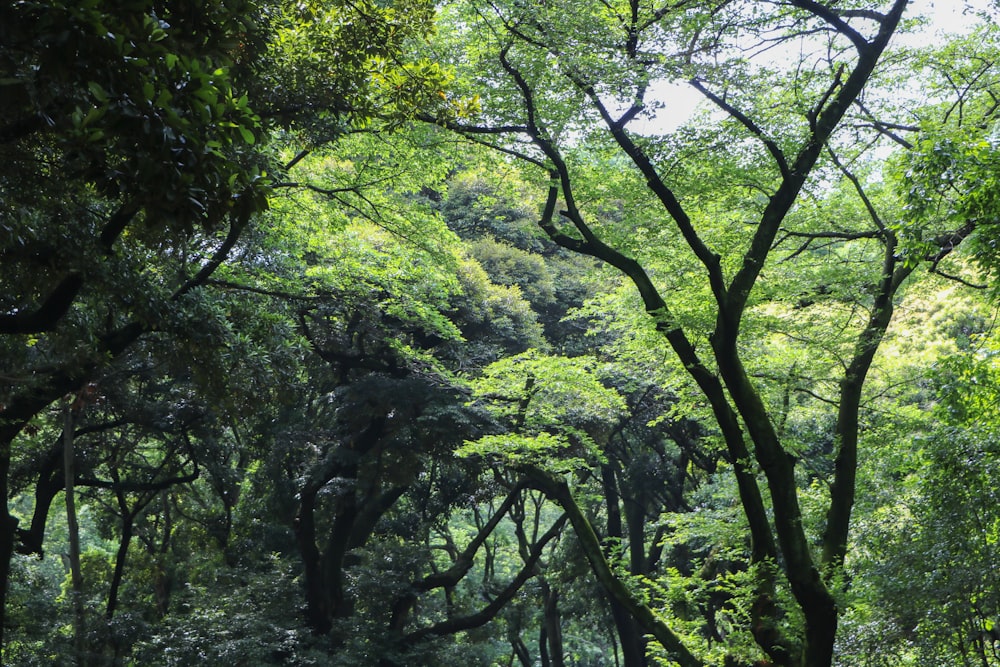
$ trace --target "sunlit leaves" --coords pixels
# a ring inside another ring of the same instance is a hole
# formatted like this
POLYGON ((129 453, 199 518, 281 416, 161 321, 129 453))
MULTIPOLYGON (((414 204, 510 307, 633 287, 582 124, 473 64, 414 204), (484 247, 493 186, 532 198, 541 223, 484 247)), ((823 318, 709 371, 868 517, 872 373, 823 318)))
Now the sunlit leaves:
POLYGON ((533 350, 492 363, 472 384, 474 400, 485 406, 507 425, 512 434, 492 436, 467 446, 466 453, 499 455, 511 463, 526 462, 562 470, 587 461, 592 462, 602 460, 602 442, 614 421, 626 412, 626 405, 619 393, 602 385, 591 363, 583 358, 551 357, 533 350))
POLYGON ((478 107, 474 97, 454 97, 449 90, 453 75, 434 58, 417 53, 433 30, 434 6, 424 0, 402 0, 391 3, 365 2, 283 2, 273 18, 274 36, 265 53, 261 71, 265 86, 260 92, 270 113, 303 133, 309 139, 320 144, 351 130, 366 126, 376 118, 382 123, 399 124, 422 112, 444 119, 474 114, 478 107))
POLYGON ((946 661, 975 660, 985 665, 996 665, 991 627, 1000 611, 1000 598, 989 577, 999 556, 1000 518, 995 480, 1000 472, 1000 451, 996 450, 997 410, 995 349, 992 343, 984 347, 979 358, 947 356, 934 375, 941 402, 934 413, 938 421, 891 455, 898 461, 895 477, 906 476, 885 499, 890 503, 862 520, 860 554, 871 573, 865 589, 881 608, 867 610, 870 622, 898 628, 902 637, 887 636, 878 652, 909 650, 923 660, 946 661), (982 637, 982 641, 963 641, 969 637, 982 637))

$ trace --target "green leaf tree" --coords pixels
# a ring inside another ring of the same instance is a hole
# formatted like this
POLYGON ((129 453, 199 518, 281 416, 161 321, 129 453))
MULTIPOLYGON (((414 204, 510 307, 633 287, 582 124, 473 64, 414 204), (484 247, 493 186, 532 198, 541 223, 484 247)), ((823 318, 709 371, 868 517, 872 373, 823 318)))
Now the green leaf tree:
MULTIPOLYGON (((638 2, 459 5, 443 41, 456 47, 460 82, 483 92, 483 115, 477 121, 442 124, 538 169, 549 185, 539 227, 564 248, 599 259, 626 275, 640 295, 641 305, 709 409, 733 472, 750 537, 749 562, 756 573, 748 622, 759 653, 729 659, 746 662, 765 658, 775 665, 832 665, 856 485, 862 409, 866 383, 902 288, 922 260, 937 267, 969 232, 974 221, 936 218, 922 246, 910 252, 902 229, 913 222, 893 195, 867 176, 864 146, 892 139, 894 126, 869 107, 868 83, 896 62, 886 51, 904 16, 906 1, 850 4, 794 0, 788 3, 697 2, 654 8, 638 2), (789 378, 784 386, 810 391, 825 407, 829 491, 810 516, 798 474, 802 443, 786 425, 781 392, 765 378, 789 378), (674 134, 650 136, 636 123, 658 105, 656 86, 686 80, 713 107, 715 116, 674 134), (799 356, 813 367, 798 376, 794 359, 777 357, 762 332, 788 331, 792 340, 801 326, 808 328, 799 356), (787 297, 814 266, 840 278, 839 294, 812 311, 813 295, 829 290, 821 281, 792 303, 787 297), (788 64, 765 56, 773 44, 804 55, 788 64), (628 205, 617 213, 608 197, 623 197, 628 205), (787 584, 793 597, 790 607, 778 598, 787 584), (842 214, 830 215, 839 202, 850 202, 842 214), (859 270, 843 272, 849 257, 859 270)), ((594 558, 598 577, 665 647, 671 659, 683 665, 703 664, 702 656, 636 603, 637 599, 594 558)), ((547 489, 569 508, 572 498, 554 477, 547 489)), ((569 514, 581 540, 587 530, 569 514)))
MULTIPOLYGON (((0 354, 4 360, 0 407, 0 496, 11 499, 10 472, 33 424, 53 402, 99 378, 108 365, 146 336, 167 332, 183 336, 206 322, 219 323, 222 310, 203 292, 210 279, 238 250, 247 251, 255 218, 266 206, 276 178, 319 143, 369 125, 377 113, 396 125, 418 104, 441 117, 456 117, 461 109, 443 93, 447 76, 438 66, 401 55, 411 41, 426 35, 432 13, 428 4, 408 3, 403 12, 387 5, 310 5, 284 1, 222 0, 199 4, 126 0, 119 2, 19 2, 0 8, 0 85, 4 120, 0 128, 0 150, 11 167, 0 178, 6 207, 0 217, 0 285, 0 354), (278 130, 309 144, 294 157, 282 160, 266 140, 278 130)), ((18 542, 17 521, 7 509, 0 513, 0 628, 11 556, 18 542)))

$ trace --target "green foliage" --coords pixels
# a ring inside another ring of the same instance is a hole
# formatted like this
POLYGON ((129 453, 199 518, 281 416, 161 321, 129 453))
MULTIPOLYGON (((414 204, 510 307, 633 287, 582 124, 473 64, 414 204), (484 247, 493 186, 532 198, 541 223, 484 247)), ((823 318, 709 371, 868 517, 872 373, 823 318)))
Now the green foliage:
POLYGON ((996 215, 1000 202, 995 174, 1000 163, 1000 148, 993 100, 1000 84, 991 66, 1000 48, 994 31, 981 27, 938 48, 917 53, 911 62, 926 74, 924 94, 928 102, 919 114, 920 132, 910 149, 896 163, 890 173, 905 196, 906 216, 900 223, 900 232, 912 247, 910 252, 919 255, 933 254, 934 237, 945 229, 954 243, 971 234, 970 253, 990 277, 995 273, 996 215), (951 99, 956 89, 961 91, 959 99, 951 99))
POLYGON ((952 343, 939 351, 930 374, 922 364, 912 333, 908 342, 918 353, 911 361, 921 365, 921 386, 911 398, 925 409, 904 408, 872 430, 870 438, 876 473, 865 479, 856 555, 850 569, 867 575, 851 587, 852 610, 845 620, 847 630, 842 645, 845 665, 963 663, 995 664, 990 626, 997 611, 997 593, 984 576, 995 557, 997 522, 994 478, 999 454, 995 450, 996 367, 993 337, 963 332, 961 325, 977 305, 955 298, 950 291, 938 295, 933 320, 939 342, 952 343))
POLYGON ((264 566, 243 572, 213 568, 211 577, 201 581, 191 581, 177 597, 178 612, 157 625, 154 631, 135 646, 126 664, 183 665, 198 662, 214 665, 247 663, 259 665, 301 666, 326 664, 325 652, 318 641, 310 637, 307 629, 297 623, 298 587, 294 579, 295 567, 275 555, 264 566))
MULTIPOLYGON (((395 665, 620 664, 627 643, 651 664, 676 661, 591 573, 603 561, 632 598, 653 610, 707 666, 774 660, 770 636, 801 654, 808 611, 796 596, 807 584, 842 615, 837 660, 845 665, 996 663, 1000 600, 990 577, 1000 556, 997 347, 990 336, 991 307, 932 276, 887 294, 899 311, 859 396, 860 465, 850 553, 794 582, 794 548, 762 558, 742 505, 749 485, 771 502, 787 487, 764 480, 787 461, 805 563, 818 563, 837 485, 849 368, 883 332, 872 327, 886 270, 903 279, 922 262, 973 283, 974 266, 950 250, 969 235, 977 262, 991 272, 997 203, 995 43, 991 26, 936 49, 895 54, 841 130, 815 144, 828 147, 760 252, 746 254, 790 175, 774 154, 793 154, 815 134, 817 115, 847 84, 838 69, 856 64, 844 32, 796 3, 699 2, 659 8, 621 2, 457 3, 436 8, 423 0, 363 1, 19 2, 0 10, 0 154, 10 166, 0 177, 3 269, 0 412, 16 446, 0 450, 26 550, 31 519, 59 494, 60 424, 43 406, 80 385, 77 444, 90 649, 95 657, 121 664, 395 665), (538 227, 551 172, 564 159, 552 223, 566 246, 581 248, 589 233, 640 263, 666 304, 650 317, 632 285, 555 245, 538 227), (704 112, 676 132, 628 131, 657 111, 656 86, 693 78, 729 116, 704 112), (532 485, 532 473, 565 485, 582 514, 533 558, 532 551, 565 510, 532 485), (720 295, 735 275, 757 262, 762 271, 747 293, 720 295), (766 60, 770 43, 798 47, 793 66, 766 60), (761 405, 732 411, 733 429, 719 416, 749 392, 761 405), (117 555, 125 565, 113 615, 108 611, 117 555), (478 146, 458 145, 439 126, 468 130, 478 146), (773 429, 780 446, 765 458, 760 425, 773 429), (45 326, 21 327, 28 315, 53 307, 45 326), (889 137, 906 155, 868 150, 889 137), (637 170, 636 150, 649 159, 650 173, 637 170), (693 350, 677 359, 679 331, 693 350), (752 446, 736 461, 733 442, 752 446)), ((43 560, 14 559, 4 664, 57 664, 72 652, 60 513, 52 509, 43 560)), ((869 35, 871 2, 821 3, 869 35)), ((760 516, 768 534, 788 515, 772 509, 760 516)))
POLYGON ((5 148, 16 162, 6 189, 15 198, 8 213, 16 211, 15 201, 30 211, 87 192, 87 187, 110 201, 124 199, 130 209, 144 209, 150 227, 190 232, 194 226, 217 226, 236 198, 260 180, 251 151, 260 123, 234 78, 240 41, 254 28, 255 6, 245 1, 208 2, 198 13, 188 15, 180 4, 168 4, 158 12, 150 1, 128 0, 109 7, 96 2, 48 3, 16 3, 4 11, 4 115, 11 121, 5 148), (117 69, 107 68, 107 62, 121 63, 117 69))
POLYGON ((392 124, 404 123, 420 112, 445 120, 476 113, 476 99, 450 96, 451 73, 434 59, 419 56, 418 47, 433 32, 434 6, 424 0, 401 0, 393 3, 363 2, 279 2, 269 18, 274 34, 257 65, 260 78, 258 93, 270 113, 304 134, 309 141, 320 145, 358 127, 367 127, 374 117, 392 124))
MULTIPOLYGON (((529 303, 533 312, 529 316, 541 324, 548 341, 555 342, 560 351, 570 355, 583 353, 586 346, 579 341, 581 330, 563 319, 567 312, 599 288, 600 279, 595 272, 593 263, 560 249, 544 238, 537 226, 537 213, 534 209, 530 185, 515 168, 479 151, 462 154, 463 170, 447 178, 447 194, 438 205, 443 221, 464 241, 469 253, 483 268, 491 281, 501 286, 516 287, 529 303), (486 176, 494 172, 501 174, 499 180, 486 176)), ((517 345, 507 345, 509 351, 520 352, 529 347, 544 348, 547 344, 537 336, 530 336, 517 345)), ((501 300, 514 304, 509 291, 490 288, 496 295, 487 300, 491 303, 501 300)), ((495 319, 501 333, 509 330, 504 321, 495 319)), ((465 269, 461 274, 471 277, 471 270, 465 269)), ((479 330, 476 337, 483 337, 485 332, 479 330)))
POLYGON ((619 393, 602 385, 591 362, 583 358, 550 357, 531 349, 524 353, 506 358, 489 365, 472 383, 473 399, 485 406, 511 429, 509 433, 487 436, 466 445, 460 452, 465 455, 497 456, 511 464, 531 464, 554 470, 567 471, 586 463, 603 461, 603 445, 609 429, 628 409, 619 393))
POLYGON ((488 164, 483 167, 465 170, 448 180, 447 195, 440 204, 441 214, 447 223, 460 237, 475 240, 490 238, 527 252, 540 252, 545 246, 542 234, 536 227, 537 213, 526 198, 532 196, 526 184, 519 183, 518 175, 511 167, 501 164, 488 164), (499 183, 492 179, 486 169, 508 170, 499 183))
POLYGON ((518 285, 525 297, 536 312, 540 312, 555 302, 555 281, 551 271, 541 256, 523 251, 517 248, 505 245, 494 240, 485 238, 470 244, 470 251, 493 281, 502 285, 518 285))

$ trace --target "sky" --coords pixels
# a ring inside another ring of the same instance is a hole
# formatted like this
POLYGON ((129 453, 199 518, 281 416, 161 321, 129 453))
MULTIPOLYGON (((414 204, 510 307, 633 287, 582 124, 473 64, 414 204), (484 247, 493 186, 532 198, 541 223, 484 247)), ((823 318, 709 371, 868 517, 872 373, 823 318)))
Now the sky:
POLYGON ((907 11, 907 15, 925 14, 931 17, 933 23, 917 35, 925 36, 929 33, 932 35, 936 33, 953 33, 966 31, 975 24, 977 18, 974 14, 975 9, 984 9, 991 3, 987 0, 912 0, 911 4, 907 11))
MULTIPOLYGON (((966 32, 979 20, 974 13, 974 9, 984 9, 990 4, 990 0, 912 0, 905 16, 928 15, 932 21, 920 30, 904 35, 897 35, 896 40, 909 45, 918 45, 942 39, 945 35, 966 32)), ((703 96, 686 83, 671 83, 655 86, 650 98, 664 102, 664 108, 652 118, 637 119, 630 124, 630 129, 641 134, 660 134, 675 129, 691 116, 700 104, 708 104, 703 96)))

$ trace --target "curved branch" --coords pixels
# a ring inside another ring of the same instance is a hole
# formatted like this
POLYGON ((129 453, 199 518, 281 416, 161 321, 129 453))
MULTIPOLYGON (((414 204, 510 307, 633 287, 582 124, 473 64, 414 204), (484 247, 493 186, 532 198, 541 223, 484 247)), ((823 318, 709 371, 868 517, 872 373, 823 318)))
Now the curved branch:
POLYGON ((789 167, 783 152, 773 140, 767 137, 763 130, 746 115, 714 93, 708 90, 698 78, 692 78, 689 83, 711 101, 746 127, 749 131, 760 139, 774 159, 783 178, 787 178, 789 174, 789 167))
POLYGON ((189 474, 147 482, 143 481, 133 481, 125 480, 111 481, 91 478, 75 477, 75 485, 119 491, 133 492, 148 491, 161 491, 176 485, 190 483, 198 479, 201 474, 195 462, 195 470, 189 474))
POLYGON ((853 356, 840 383, 840 399, 834 438, 838 445, 834 465, 834 477, 830 487, 830 503, 827 513, 827 522, 822 541, 823 547, 821 559, 827 577, 833 577, 843 565, 846 554, 850 520, 855 497, 859 434, 859 417, 862 391, 869 370, 893 315, 895 295, 900 285, 914 270, 915 266, 900 262, 896 256, 896 239, 892 236, 886 236, 882 270, 869 320, 858 338, 853 356))
POLYGON ((901 136, 897 131, 908 132, 920 132, 919 126, 888 122, 878 120, 874 115, 860 100, 856 100, 855 105, 860 109, 862 113, 870 122, 870 126, 878 132, 904 148, 909 149, 913 149, 913 144, 901 136))
POLYGON ((404 643, 411 645, 432 636, 452 634, 482 626, 492 620, 513 598, 524 583, 536 575, 536 567, 547 544, 560 534, 567 520, 567 515, 563 514, 554 522, 550 528, 533 546, 526 561, 517 576, 484 608, 478 612, 467 616, 453 618, 412 632, 403 639, 404 643))
POLYGON ((566 482, 538 468, 529 467, 524 470, 532 485, 562 507, 569 519, 582 549, 599 581, 609 595, 622 605, 642 627, 647 632, 655 637, 681 667, 701 667, 703 663, 685 646, 678 636, 637 597, 613 571, 605 556, 602 546, 590 522, 575 500, 566 482))
POLYGON ((882 219, 857 176, 840 160, 833 147, 828 144, 827 151, 838 170, 849 180, 862 202, 872 221, 880 231, 882 235, 891 234, 891 232, 884 223, 882 219))
POLYGON ((61 280, 48 296, 44 302, 34 311, 0 315, 0 334, 30 334, 43 333, 52 330, 72 306, 84 283, 83 275, 78 272, 71 272, 61 280))
POLYGON ((934 262, 932 266, 930 267, 929 272, 951 281, 956 282, 972 289, 981 290, 990 289, 991 286, 987 284, 974 283, 954 274, 947 273, 941 270, 938 265, 938 262, 934 262))
MULTIPOLYGON (((205 284, 211 276, 222 264, 228 258, 229 254, 240 238, 248 224, 254 208, 239 201, 235 202, 236 209, 230 216, 230 227, 226 237, 223 242, 217 249, 210 260, 199 270, 197 274, 174 292, 171 298, 175 302, 191 291, 205 284)), ((250 197, 249 193, 245 193, 240 197, 250 197)))
POLYGON ((473 566, 475 554, 499 524, 524 488, 524 483, 517 485, 507 496, 488 522, 479 530, 475 536, 447 570, 429 575, 413 584, 412 588, 417 591, 424 592, 437 588, 454 586, 464 577, 473 566))
MULTIPOLYGON (((742 265, 730 283, 728 290, 729 308, 720 311, 719 332, 727 340, 726 349, 734 349, 739 327, 749 295, 760 273, 781 223, 797 199, 823 148, 849 107, 858 97, 871 76, 901 17, 909 0, 895 0, 893 8, 882 22, 877 36, 870 43, 862 41, 864 47, 859 49, 859 59, 850 75, 818 116, 808 139, 803 145, 790 168, 789 176, 784 178, 763 212, 759 226, 744 257, 742 265)), ((833 12, 812 0, 791 0, 797 6, 830 14, 833 12)))
MULTIPOLYGON (((0 334, 33 334, 51 331, 66 314, 70 310, 85 282, 82 272, 72 271, 65 275, 40 306, 35 311, 0 315, 0 334)), ((135 204, 128 202, 121 205, 104 226, 98 239, 99 246, 104 255, 110 255, 115 241, 138 212, 139 208, 135 204)))
MULTIPOLYGON (((842 19, 842 15, 814 0, 791 0, 791 4, 807 11, 820 18, 849 39, 860 52, 870 46, 863 36, 842 19)), ((864 18, 871 18, 880 22, 885 21, 886 16, 872 12, 864 18)))

